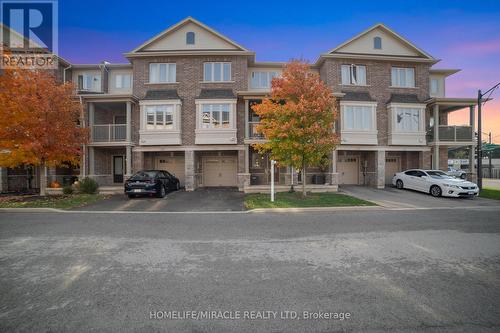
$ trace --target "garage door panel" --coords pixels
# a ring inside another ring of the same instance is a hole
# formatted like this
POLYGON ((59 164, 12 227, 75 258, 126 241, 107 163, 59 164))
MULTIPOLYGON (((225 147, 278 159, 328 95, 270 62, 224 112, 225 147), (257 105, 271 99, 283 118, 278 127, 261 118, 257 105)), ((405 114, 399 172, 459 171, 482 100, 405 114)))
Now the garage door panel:
POLYGON ((388 157, 387 159, 386 157, 385 170, 385 183, 387 184, 391 184, 394 174, 401 171, 400 165, 400 161, 399 157, 388 157))
POLYGON ((236 158, 232 157, 205 157, 203 160, 203 185, 207 187, 228 186, 237 186, 236 175, 236 158))
POLYGON ((165 170, 176 176, 180 181, 182 187, 184 185, 185 175, 185 165, 183 156, 157 156, 155 163, 155 168, 159 170, 165 170))
POLYGON ((359 159, 355 157, 339 157, 337 164, 337 171, 339 174, 339 184, 359 184, 359 159))

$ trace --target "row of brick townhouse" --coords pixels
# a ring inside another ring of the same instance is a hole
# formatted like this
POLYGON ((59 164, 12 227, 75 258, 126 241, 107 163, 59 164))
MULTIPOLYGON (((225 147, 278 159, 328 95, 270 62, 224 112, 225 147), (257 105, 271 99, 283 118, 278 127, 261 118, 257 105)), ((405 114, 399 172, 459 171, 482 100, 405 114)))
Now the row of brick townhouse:
MULTIPOLYGON (((268 95, 272 78, 281 75, 285 62, 256 62, 254 53, 192 18, 187 18, 125 54, 129 64, 70 64, 63 69, 65 79, 75 82, 85 111, 85 125, 90 128, 90 137, 79 171, 80 175, 94 178, 102 185, 120 185, 127 176, 140 169, 165 169, 175 174, 188 191, 200 187, 231 186, 247 192, 267 190, 271 177, 270 159, 252 149, 252 144, 265 140, 254 130, 260 119, 250 108, 268 95)), ((395 172, 410 168, 425 168, 442 169, 447 167, 448 146, 469 146, 474 157, 474 122, 475 102, 473 98, 445 98, 445 79, 459 70, 431 68, 439 61, 382 24, 378 24, 322 55, 310 66, 332 90, 338 101, 339 113, 336 129, 342 141, 331 155, 331 165, 326 169, 311 167, 307 173, 307 181, 312 191, 336 190, 340 184, 357 184, 384 188, 395 172), (448 114, 465 108, 470 109, 470 123, 466 126, 447 126, 448 114)), ((286 166, 275 169, 275 181, 280 189, 302 181, 301 176, 286 166)))

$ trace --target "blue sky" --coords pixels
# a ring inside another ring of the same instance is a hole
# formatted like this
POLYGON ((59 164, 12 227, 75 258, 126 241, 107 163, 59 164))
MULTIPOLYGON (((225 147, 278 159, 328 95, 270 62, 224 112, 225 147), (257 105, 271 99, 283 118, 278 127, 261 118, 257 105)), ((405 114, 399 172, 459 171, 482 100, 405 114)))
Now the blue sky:
MULTIPOLYGON (((59 0, 60 40, 59 49, 62 56, 75 63, 95 63, 105 60, 112 62, 126 62, 122 55, 171 25, 188 16, 192 16, 249 49, 256 52, 258 61, 285 61, 295 58, 302 58, 313 62, 321 52, 325 52, 376 23, 382 22, 437 58, 444 60, 435 67, 462 68, 462 72, 449 79, 448 94, 458 96, 473 96, 478 88, 488 88, 500 80, 500 1, 485 0, 481 1, 341 1, 241 1, 157 1, 143 0, 139 1, 95 0, 73 1, 59 0)), ((500 114, 500 104, 491 103, 497 106, 496 115, 500 114)), ((500 92, 496 92, 497 99, 500 99, 500 92)), ((497 119, 500 124, 500 115, 497 119)))

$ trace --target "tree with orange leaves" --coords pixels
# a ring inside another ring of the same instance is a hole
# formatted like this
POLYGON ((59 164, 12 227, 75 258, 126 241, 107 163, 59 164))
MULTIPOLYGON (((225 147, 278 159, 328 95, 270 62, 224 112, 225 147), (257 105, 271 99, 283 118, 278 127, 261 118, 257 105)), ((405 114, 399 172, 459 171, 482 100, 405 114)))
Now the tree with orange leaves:
POLYGON ((40 195, 45 195, 47 167, 53 167, 64 164, 78 165, 82 146, 88 138, 87 130, 79 126, 82 108, 75 96, 75 88, 71 83, 58 84, 55 77, 47 71, 21 70, 5 70, 0 76, 0 167, 17 167, 23 165, 32 165, 41 167, 40 188, 40 195))
POLYGON ((290 166, 302 171, 302 194, 306 197, 306 166, 324 166, 336 145, 339 137, 334 133, 334 123, 337 117, 336 102, 332 92, 321 80, 318 74, 311 71, 307 63, 299 61, 293 61, 286 65, 281 77, 272 79, 271 96, 258 105, 254 105, 253 109, 260 118, 260 124, 256 127, 257 132, 262 133, 267 141, 263 143, 255 144, 254 147, 261 153, 269 152, 271 158, 277 161, 279 165, 290 166))

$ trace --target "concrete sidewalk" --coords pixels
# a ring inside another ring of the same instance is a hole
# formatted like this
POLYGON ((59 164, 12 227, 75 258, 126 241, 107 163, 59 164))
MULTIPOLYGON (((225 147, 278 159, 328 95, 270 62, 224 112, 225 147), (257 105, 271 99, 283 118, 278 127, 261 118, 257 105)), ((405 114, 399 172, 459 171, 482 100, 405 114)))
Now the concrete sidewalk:
POLYGON ((491 188, 500 190, 500 179, 483 178, 483 187, 491 188))

